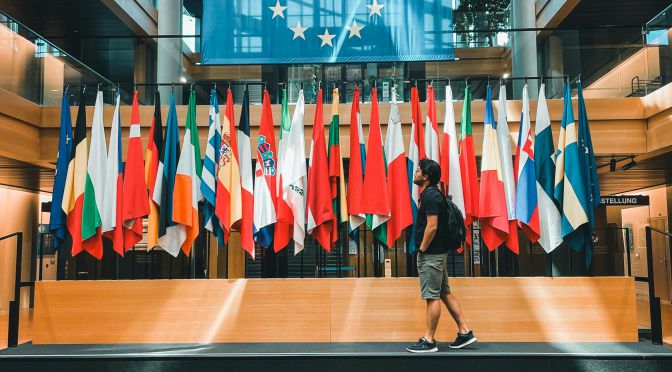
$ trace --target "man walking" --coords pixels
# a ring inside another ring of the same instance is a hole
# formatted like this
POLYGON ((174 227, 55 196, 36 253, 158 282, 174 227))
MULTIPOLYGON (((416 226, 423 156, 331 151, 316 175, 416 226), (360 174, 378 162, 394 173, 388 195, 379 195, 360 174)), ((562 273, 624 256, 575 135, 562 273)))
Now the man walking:
POLYGON ((425 335, 414 345, 407 348, 408 351, 418 353, 439 351, 434 338, 441 312, 440 302, 443 302, 458 326, 458 334, 456 340, 448 346, 457 350, 478 341, 467 325, 457 298, 451 294, 447 274, 447 253, 450 247, 462 242, 451 242, 451 233, 448 228, 449 213, 460 212, 454 205, 451 207, 437 186, 440 179, 441 171, 439 164, 433 160, 421 159, 414 175, 414 183, 422 188, 415 232, 418 251, 417 264, 421 287, 421 298, 426 301, 426 328, 425 335))

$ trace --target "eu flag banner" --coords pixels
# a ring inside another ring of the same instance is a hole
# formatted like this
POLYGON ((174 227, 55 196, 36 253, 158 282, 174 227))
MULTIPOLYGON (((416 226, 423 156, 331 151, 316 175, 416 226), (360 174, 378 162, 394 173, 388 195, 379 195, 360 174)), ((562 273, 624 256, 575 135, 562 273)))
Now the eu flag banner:
POLYGON ((452 0, 358 0, 305 2, 300 0, 203 0, 203 12, 201 42, 202 64, 213 65, 242 64, 355 63, 359 62, 438 61, 454 59, 453 40, 452 0))

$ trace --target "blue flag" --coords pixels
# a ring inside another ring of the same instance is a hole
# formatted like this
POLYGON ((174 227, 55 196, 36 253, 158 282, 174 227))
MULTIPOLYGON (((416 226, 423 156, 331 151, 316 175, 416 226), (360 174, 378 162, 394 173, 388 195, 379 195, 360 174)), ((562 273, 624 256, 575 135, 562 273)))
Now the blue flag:
POLYGON ((68 95, 66 90, 63 95, 62 101, 58 153, 55 178, 53 189, 49 230, 52 231, 55 237, 54 242, 54 248, 58 249, 60 244, 66 237, 66 223, 67 217, 62 208, 62 203, 65 185, 67 176, 68 164, 70 160, 72 149, 72 126, 68 95))
POLYGON ((578 107, 579 111, 578 134, 578 148, 582 177, 586 183, 581 191, 585 194, 586 206, 586 210, 588 222, 583 228, 586 251, 586 267, 589 268, 592 262, 592 238, 595 222, 595 215, 594 211, 600 204, 600 193, 599 182, 595 160, 587 113, 584 100, 581 81, 578 84, 578 107))
POLYGON ((577 129, 573 113, 569 82, 565 82, 564 93, 564 107, 556 157, 556 166, 554 196, 561 208, 562 222, 561 230, 563 239, 572 249, 579 251, 586 245, 585 234, 580 228, 588 222, 587 212, 588 202, 585 191, 587 181, 582 174, 581 161, 577 139, 577 129))
POLYGON ((452 0, 389 0, 339 1, 239 0, 203 0, 203 11, 201 49, 203 64, 278 64, 384 62, 403 61, 442 61, 454 59, 453 40, 452 0))

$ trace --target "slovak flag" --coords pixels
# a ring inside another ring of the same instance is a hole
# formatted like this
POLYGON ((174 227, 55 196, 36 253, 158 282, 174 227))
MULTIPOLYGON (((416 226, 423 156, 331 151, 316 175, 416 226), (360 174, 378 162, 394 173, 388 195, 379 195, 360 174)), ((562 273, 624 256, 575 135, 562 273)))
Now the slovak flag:
POLYGON ((516 215, 520 223, 521 228, 532 243, 536 243, 539 239, 540 235, 540 225, 536 183, 536 176, 534 154, 534 135, 531 129, 528 89, 527 83, 523 88, 523 106, 521 116, 521 122, 517 144, 516 159, 516 175, 517 181, 516 204, 516 215))
POLYGON ((242 218, 240 223, 241 245, 244 250, 250 254, 253 259, 255 258, 254 241, 253 235, 254 229, 254 201, 253 178, 250 139, 249 99, 249 90, 245 88, 239 124, 237 131, 238 139, 238 148, 241 183, 242 218))
MULTIPOLYGON (((412 123, 407 164, 407 171, 409 179, 409 187, 411 199, 411 207, 413 219, 413 230, 414 230, 417 217, 417 213, 419 206, 419 200, 420 190, 419 186, 413 183, 413 177, 420 160, 426 157, 425 150, 425 145, 421 117, 421 109, 419 99, 418 90, 415 86, 410 89, 411 95, 412 123)), ((408 246, 410 254, 414 252, 416 247, 415 234, 411 232, 408 246)))

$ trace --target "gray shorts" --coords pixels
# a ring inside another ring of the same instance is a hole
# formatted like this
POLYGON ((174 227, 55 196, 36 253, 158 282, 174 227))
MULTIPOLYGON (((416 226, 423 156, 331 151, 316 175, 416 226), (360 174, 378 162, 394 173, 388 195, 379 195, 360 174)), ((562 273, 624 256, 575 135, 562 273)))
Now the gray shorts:
POLYGON ((438 299, 442 296, 450 294, 450 288, 448 284, 447 261, 447 254, 429 254, 419 253, 417 257, 417 265, 421 287, 421 296, 423 300, 434 299, 438 299))

